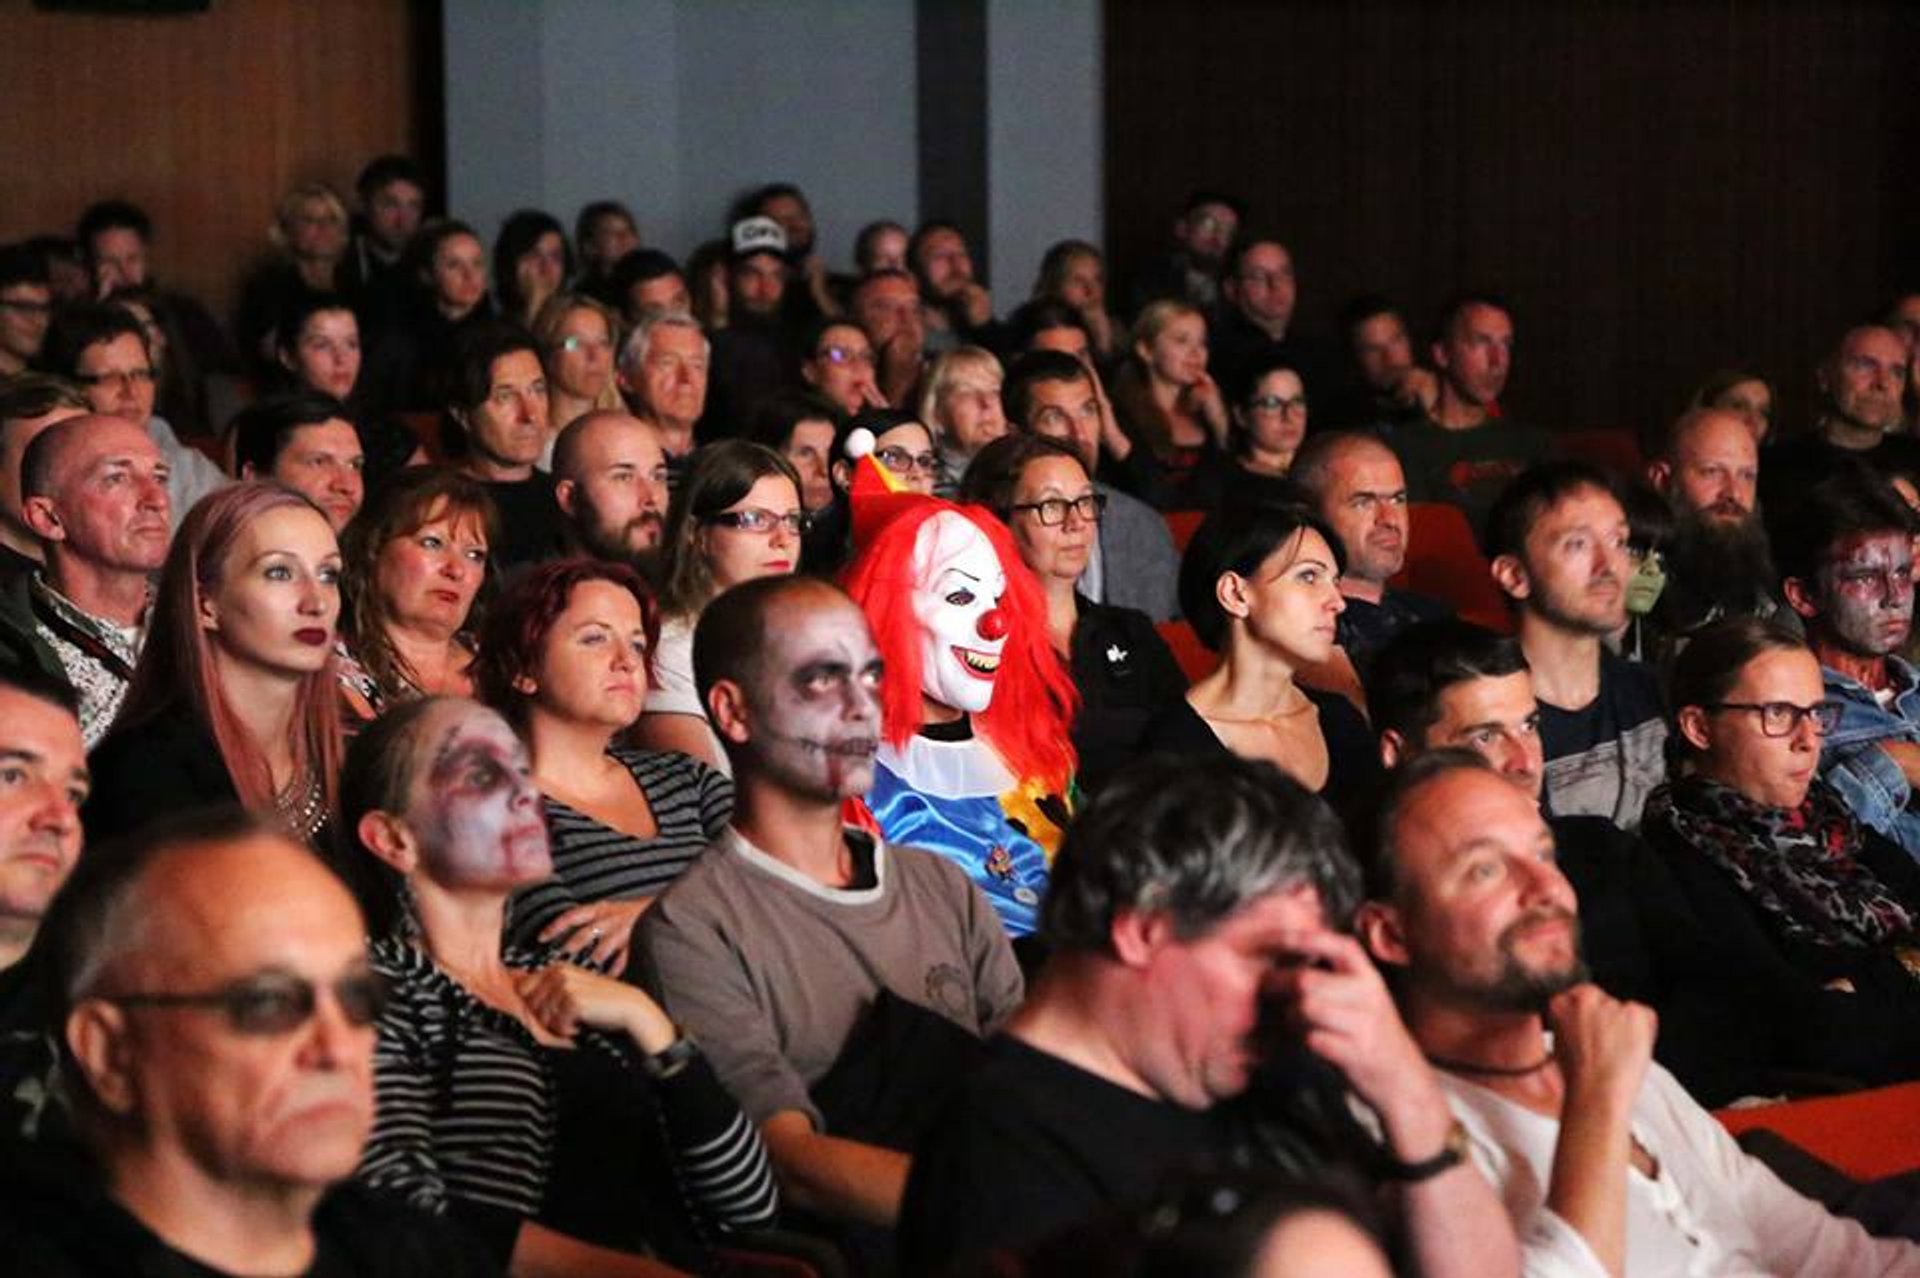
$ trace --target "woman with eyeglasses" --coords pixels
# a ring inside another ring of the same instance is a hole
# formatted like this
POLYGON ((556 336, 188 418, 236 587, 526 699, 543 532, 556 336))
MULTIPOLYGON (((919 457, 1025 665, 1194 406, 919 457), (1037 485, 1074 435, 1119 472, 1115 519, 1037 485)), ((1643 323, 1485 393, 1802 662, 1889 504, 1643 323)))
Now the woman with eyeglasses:
POLYGON ((375 1045, 375 1120, 357 1176, 368 1184, 454 1218, 481 1238, 514 1275, 654 1275, 711 1270, 703 1235, 771 1224, 777 1196, 760 1136, 723 1089, 699 1050, 639 987, 552 956, 537 957, 501 942, 510 895, 552 874, 549 839, 526 750, 500 715, 466 700, 433 697, 388 713, 354 740, 342 778, 340 859, 369 919, 374 967, 389 983, 375 1045))
POLYGON ((859 325, 843 320, 827 320, 816 326, 799 369, 802 381, 812 390, 835 404, 843 414, 851 416, 867 409, 885 406, 887 402, 876 381, 877 360, 872 343, 859 325))
POLYGON ((901 491, 933 495, 939 463, 932 430, 915 413, 905 410, 880 408, 859 412, 848 421, 846 433, 839 438, 840 454, 836 459, 836 477, 843 489, 850 487, 852 469, 856 459, 845 453, 846 440, 863 430, 873 437, 873 455, 901 491))
POLYGON ((1758 933, 1790 964, 1831 987, 1912 999, 1920 992, 1920 868, 1900 847, 1863 824, 1818 773, 1824 737, 1839 719, 1839 706, 1827 698, 1819 664, 1798 637, 1765 621, 1745 618, 1721 622, 1696 633, 1675 663, 1673 679, 1675 778, 1651 793, 1640 832, 1663 855, 1704 914, 1734 886, 1745 910, 1720 910, 1711 930, 1722 936, 1758 933))
POLYGON ((1050 643, 1081 695, 1071 734, 1079 759, 1078 782, 1083 790, 1094 790, 1104 776, 1136 754, 1147 725, 1181 700, 1188 682, 1148 616, 1135 610, 1093 603, 1076 590, 1097 534, 1107 498, 1096 490, 1076 452, 1063 442, 1041 436, 1011 435, 989 442, 970 463, 960 487, 960 501, 987 506, 1009 526, 1023 561, 1039 581, 1046 598, 1050 643))
POLYGON ((736 584, 766 576, 790 574, 797 569, 808 524, 798 475, 786 459, 762 445, 742 440, 723 440, 697 449, 671 501, 659 553, 661 623, 643 712, 630 738, 645 749, 681 752, 728 774, 726 758, 695 690, 692 663, 692 634, 701 611, 712 598, 736 584))
POLYGON ((490 614, 480 681, 483 699, 505 716, 527 743, 553 842, 554 876, 515 894, 509 912, 508 937, 525 948, 562 947, 580 962, 624 971, 633 926, 653 901, 724 829, 732 809, 732 786, 724 775, 681 753, 632 750, 615 742, 639 717, 660 624, 654 593, 636 571, 625 565, 574 557, 529 569, 510 584, 490 614))
POLYGON ((1186 505, 1202 511, 1245 507, 1263 502, 1299 500, 1299 494, 1286 479, 1309 425, 1309 410, 1303 382, 1297 371, 1284 364, 1272 364, 1257 373, 1233 403, 1227 450, 1203 457, 1188 484, 1186 505))
POLYGON ((620 336, 618 320, 610 307, 581 293, 560 293, 549 298, 535 318, 532 329, 547 376, 549 440, 541 461, 541 469, 551 469, 553 440, 570 422, 592 410, 623 408, 614 377, 614 355, 620 336))

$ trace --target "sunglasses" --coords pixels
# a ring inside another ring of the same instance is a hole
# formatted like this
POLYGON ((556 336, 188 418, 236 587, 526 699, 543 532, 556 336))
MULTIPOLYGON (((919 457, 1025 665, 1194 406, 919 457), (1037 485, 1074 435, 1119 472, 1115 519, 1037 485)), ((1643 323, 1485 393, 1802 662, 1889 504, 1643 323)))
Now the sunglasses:
MULTIPOLYGON (((318 989, 313 981, 289 975, 267 973, 242 979, 205 993, 144 992, 106 997, 104 1001, 126 1006, 212 1009, 221 1013, 235 1033, 256 1036, 278 1036, 308 1025, 318 1009, 318 989)), ((347 1022, 357 1028, 375 1024, 386 1004, 389 990, 385 978, 374 972, 357 972, 341 977, 329 988, 347 1022)))

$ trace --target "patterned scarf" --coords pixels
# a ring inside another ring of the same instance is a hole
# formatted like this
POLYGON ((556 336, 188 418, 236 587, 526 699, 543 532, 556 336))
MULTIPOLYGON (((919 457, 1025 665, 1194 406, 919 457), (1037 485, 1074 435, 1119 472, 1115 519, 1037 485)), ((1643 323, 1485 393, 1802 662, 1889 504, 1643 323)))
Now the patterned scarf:
POLYGON ((1696 852, 1723 868, 1789 938, 1835 947, 1861 949, 1910 939, 1915 934, 1916 918, 1857 857, 1863 842, 1861 828, 1836 792, 1817 780, 1799 807, 1787 809, 1764 806, 1721 784, 1692 776, 1658 788, 1649 798, 1643 823, 1669 828, 1696 852))

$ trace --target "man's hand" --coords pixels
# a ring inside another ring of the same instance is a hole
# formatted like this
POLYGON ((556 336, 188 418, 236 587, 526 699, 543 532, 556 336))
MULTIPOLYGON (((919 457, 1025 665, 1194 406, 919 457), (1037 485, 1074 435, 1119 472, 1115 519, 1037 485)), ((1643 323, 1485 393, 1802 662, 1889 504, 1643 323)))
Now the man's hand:
POLYGON ((1392 387, 1391 394, 1396 401, 1406 407, 1416 407, 1429 414, 1438 398, 1439 390, 1438 378, 1431 371, 1415 365, 1408 368, 1401 374, 1392 387))
POLYGON ((993 317, 990 293, 985 287, 974 281, 969 281, 961 288, 956 297, 969 328, 978 329, 991 321, 993 317))
POLYGON ((626 900, 608 900, 575 907, 558 916, 537 937, 543 943, 563 942, 573 961, 615 971, 624 970, 634 927, 640 917, 654 902, 654 896, 626 900))
POLYGON ((903 402, 909 397, 921 374, 921 363, 924 350, 924 329, 917 320, 906 325, 881 344, 878 354, 879 387, 889 401, 903 402))
POLYGON ((1559 993, 1547 1005, 1547 1024, 1554 1034, 1554 1052, 1565 1081, 1570 1107, 1577 1095, 1581 1105, 1607 1105, 1617 1114, 1629 1111, 1642 1086, 1651 1058, 1657 1030, 1657 1015, 1645 1005, 1613 999, 1596 985, 1587 982, 1559 993))

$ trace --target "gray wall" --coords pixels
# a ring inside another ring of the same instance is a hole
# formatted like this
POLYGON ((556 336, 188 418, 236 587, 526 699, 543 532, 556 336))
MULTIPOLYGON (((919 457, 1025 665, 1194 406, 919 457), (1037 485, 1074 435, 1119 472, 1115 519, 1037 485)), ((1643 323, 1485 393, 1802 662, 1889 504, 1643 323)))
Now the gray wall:
MULTIPOLYGON (((849 264, 853 236, 866 219, 890 216, 911 226, 918 216, 914 4, 898 0, 445 0, 449 208, 490 238, 505 215, 523 204, 544 207, 568 223, 582 202, 608 195, 633 206, 647 241, 680 256, 721 231, 726 205, 740 190, 766 180, 795 180, 812 198, 826 260, 838 270, 849 264)), ((1024 297, 1044 244, 1069 233, 1100 238, 1099 1, 1095 0, 988 0, 990 231, 997 308, 1006 311, 1024 297)))

